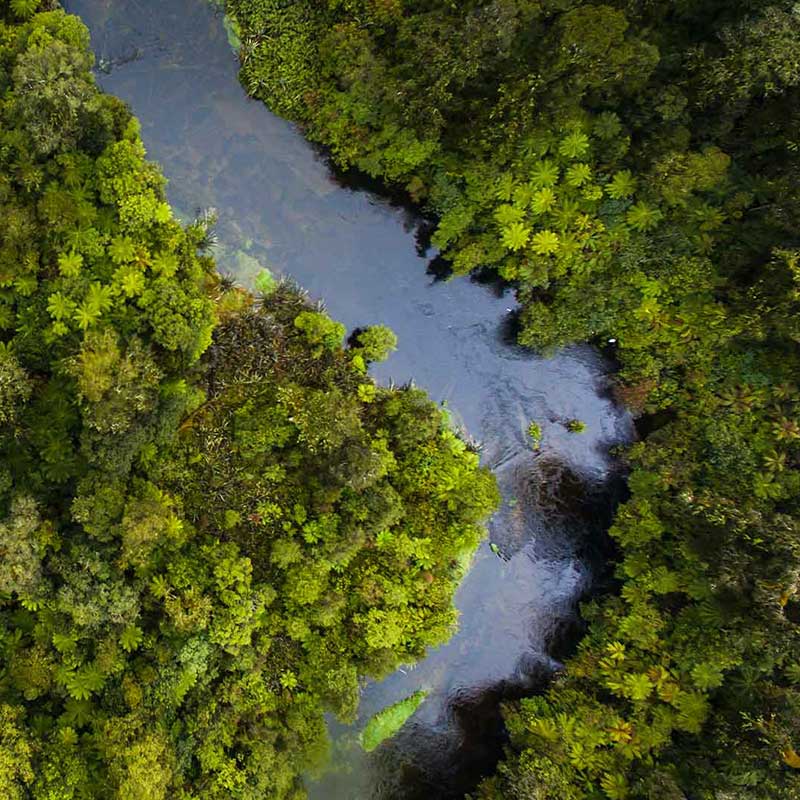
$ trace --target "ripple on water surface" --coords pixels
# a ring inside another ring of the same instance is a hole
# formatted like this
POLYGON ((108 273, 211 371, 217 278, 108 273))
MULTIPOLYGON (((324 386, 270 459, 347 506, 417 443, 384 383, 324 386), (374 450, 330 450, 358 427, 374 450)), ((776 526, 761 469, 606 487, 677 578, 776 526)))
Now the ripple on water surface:
POLYGON ((503 738, 497 703, 533 685, 554 666, 552 650, 573 618, 575 602, 591 583, 592 544, 600 537, 609 506, 608 481, 614 472, 608 448, 631 437, 631 423, 606 393, 608 364, 591 348, 576 346, 546 361, 512 343, 513 294, 466 277, 442 282, 418 241, 418 218, 381 197, 337 180, 320 154, 291 126, 245 96, 236 79, 237 63, 219 18, 205 0, 68 0, 67 9, 81 15, 91 30, 101 86, 128 101, 141 121, 144 142, 169 179, 168 196, 178 211, 188 217, 203 206, 218 209, 219 266, 247 284, 262 265, 298 280, 313 296, 324 298, 330 313, 351 328, 379 322, 392 326, 399 338, 399 351, 374 371, 378 380, 402 383, 412 379, 449 407, 456 422, 482 444, 483 461, 495 470, 505 501, 490 526, 494 550, 484 544, 457 595, 462 627, 449 643, 433 650, 423 662, 364 688, 359 724, 346 729, 333 722, 334 755, 332 772, 308 788, 317 800, 347 798, 442 798, 458 796, 498 759, 503 738), (430 690, 429 697, 396 738, 366 757, 355 744, 358 728, 372 713, 422 688, 430 690), (542 453, 533 453, 525 431, 532 419, 543 427, 542 453), (564 425, 571 418, 587 423, 585 434, 569 434, 564 425))

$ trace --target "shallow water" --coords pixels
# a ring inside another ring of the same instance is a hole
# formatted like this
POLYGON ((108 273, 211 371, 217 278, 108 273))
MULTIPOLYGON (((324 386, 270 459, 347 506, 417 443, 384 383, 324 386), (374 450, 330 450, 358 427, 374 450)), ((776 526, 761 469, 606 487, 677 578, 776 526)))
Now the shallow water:
POLYGON ((129 102, 141 122, 144 142, 169 179, 169 200, 187 218, 201 208, 217 208, 220 268, 247 285, 262 266, 294 278, 350 328, 379 322, 392 326, 399 338, 399 351, 373 372, 380 381, 415 382, 450 408, 456 421, 483 445, 483 461, 495 470, 506 500, 490 526, 497 553, 484 544, 457 596, 462 626, 451 642, 431 652, 423 662, 364 688, 359 723, 348 729, 331 722, 335 750, 330 773, 308 786, 314 800, 459 797, 498 757, 502 739, 496 703, 539 679, 556 665, 551 654, 574 615, 575 602, 591 585, 593 553, 610 505, 608 481, 616 473, 607 449, 632 437, 631 421, 606 394, 608 364, 590 347, 576 347, 546 361, 512 344, 513 294, 464 278, 438 282, 428 270, 431 254, 419 253, 417 217, 370 192, 346 188, 295 128, 248 99, 236 80, 237 63, 217 13, 202 0, 68 0, 67 10, 80 14, 92 32, 100 85, 129 102), (356 745, 356 733, 371 714, 422 687, 430 689, 430 696, 396 738, 366 757, 356 745), (540 423, 544 433, 541 454, 533 454, 525 432, 531 419, 540 423), (563 424, 574 417, 587 423, 585 434, 569 434, 563 424))

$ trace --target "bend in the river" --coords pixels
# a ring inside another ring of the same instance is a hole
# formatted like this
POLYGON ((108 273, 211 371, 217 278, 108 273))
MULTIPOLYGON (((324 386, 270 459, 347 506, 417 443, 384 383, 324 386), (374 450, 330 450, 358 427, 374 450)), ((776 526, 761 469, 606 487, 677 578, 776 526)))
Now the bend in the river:
POLYGON ((391 326, 399 337, 399 351, 374 371, 380 381, 415 382, 449 405, 457 422, 483 445, 483 460, 497 472, 505 503, 490 525, 494 549, 484 545, 457 596, 462 625, 455 637, 416 666, 364 688, 360 723, 350 730, 335 725, 333 771, 309 789, 313 798, 442 798, 460 795, 499 755, 497 703, 552 667, 553 638, 573 619, 576 600, 589 587, 591 542, 599 537, 609 505, 608 480, 614 470, 608 447, 632 437, 631 421, 606 393, 608 364, 590 347, 572 348, 547 361, 510 343, 509 326, 515 304, 512 294, 466 279, 436 282, 426 270, 429 259, 416 248, 417 219, 377 195, 343 188, 316 151, 293 126, 247 98, 237 81, 237 63, 218 15, 204 0, 69 0, 67 10, 81 15, 92 32, 101 86, 127 101, 141 121, 144 144, 169 178, 169 200, 189 217, 200 207, 215 207, 219 216, 219 265, 246 284, 262 265, 295 279, 350 328, 379 322, 391 326), (432 694, 397 738, 366 758, 355 745, 355 732, 372 713, 424 686, 432 694), (525 430, 532 419, 543 427, 542 453, 533 453, 525 430), (563 423, 576 418, 588 424, 585 434, 570 434, 563 423))

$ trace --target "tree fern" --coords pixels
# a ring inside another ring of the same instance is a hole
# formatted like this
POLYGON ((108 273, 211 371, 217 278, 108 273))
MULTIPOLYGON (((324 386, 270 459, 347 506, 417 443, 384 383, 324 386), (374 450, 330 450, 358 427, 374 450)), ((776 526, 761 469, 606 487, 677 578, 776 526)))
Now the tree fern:
POLYGON ((555 192, 552 188, 546 187, 537 191, 534 195, 531 206, 534 213, 540 215, 547 213, 553 208, 557 200, 555 192))
POLYGON ((605 189, 607 193, 612 199, 619 200, 629 197, 634 194, 637 184, 636 180, 629 170, 623 170, 616 173, 605 189))
POLYGON ((565 158, 576 159, 583 157, 589 151, 589 139, 586 134, 579 132, 574 132, 563 139, 559 145, 559 154, 565 158))
POLYGON ((652 229, 659 223, 663 216, 660 210, 649 207, 644 202, 639 202, 628 210, 626 217, 628 223, 633 228, 641 232, 646 232, 652 229))
POLYGON ((546 159, 537 163, 532 170, 531 175, 531 180, 534 185, 538 187, 554 186, 558 182, 560 175, 559 167, 552 160, 546 159))
POLYGON ((105 680, 103 675, 97 667, 93 665, 89 665, 67 674, 65 684, 70 696, 77 700, 87 700, 94 693, 100 691, 103 687, 105 680))
POLYGON ((47 309, 53 319, 57 321, 70 318, 73 314, 76 306, 76 303, 58 291, 49 297, 47 309))
POLYGON ((521 222, 524 216, 523 210, 513 205, 507 204, 498 206, 494 213, 494 217, 501 226, 508 226, 512 224, 521 222))
POLYGON ((572 187, 579 187, 591 180, 592 172, 590 165, 585 163, 577 163, 570 166, 567 170, 565 178, 567 184, 572 187))
POLYGON ((77 277, 80 273, 83 265, 83 256, 76 252, 72 252, 67 254, 62 254, 58 259, 59 270, 62 276, 69 278, 77 277))
POLYGON ((503 228, 502 235, 502 241, 505 247, 513 251, 521 249, 527 244, 530 236, 530 230, 521 223, 517 222, 503 228))
POLYGON ((544 230, 535 234, 532 241, 532 248, 534 252, 540 255, 550 255, 558 252, 560 240, 557 234, 550 230, 544 230))

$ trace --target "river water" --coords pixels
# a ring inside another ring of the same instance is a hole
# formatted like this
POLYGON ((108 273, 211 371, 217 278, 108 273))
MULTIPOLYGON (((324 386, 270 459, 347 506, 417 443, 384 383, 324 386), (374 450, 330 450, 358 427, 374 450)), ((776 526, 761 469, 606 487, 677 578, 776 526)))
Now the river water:
POLYGON ((237 63, 218 13, 205 0, 67 0, 67 10, 80 15, 91 30, 100 86, 127 101, 141 121, 145 146, 169 179, 168 196, 178 213, 190 219, 201 208, 215 207, 219 218, 217 259, 221 269, 248 285, 262 265, 296 280, 349 328, 376 323, 388 324, 399 335, 399 351, 373 371, 378 381, 415 382, 449 407, 456 422, 482 444, 482 458, 497 474, 505 502, 490 524, 490 542, 483 545, 455 600, 461 614, 459 630, 449 643, 432 651, 422 663, 364 687, 359 721, 349 728, 330 721, 333 745, 330 771, 307 782, 311 800, 433 800, 459 797, 495 764, 503 742, 497 703, 537 684, 558 665, 555 659, 575 618, 575 602, 589 589, 617 480, 609 448, 633 437, 632 422, 607 394, 609 365, 590 347, 574 347, 547 361, 513 345, 514 294, 468 278, 440 281, 421 242, 419 219, 411 212, 335 176, 326 161, 295 128, 246 96, 237 81, 237 63), (357 745, 357 733, 371 714, 419 689, 429 689, 429 697, 397 737, 366 757, 357 745), (533 453, 525 431, 532 419, 544 429, 541 453, 533 453), (573 435, 564 426, 571 418, 585 421, 587 432, 573 435))

